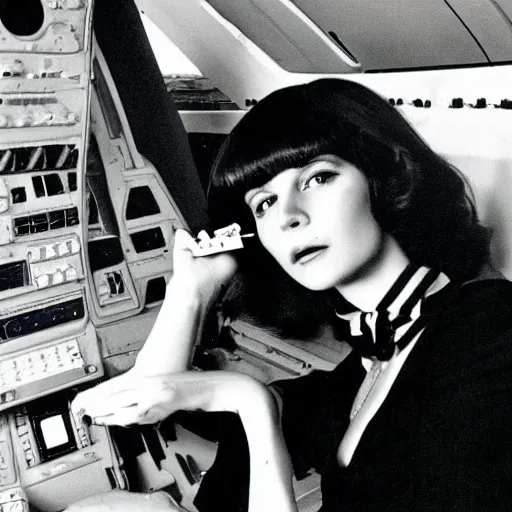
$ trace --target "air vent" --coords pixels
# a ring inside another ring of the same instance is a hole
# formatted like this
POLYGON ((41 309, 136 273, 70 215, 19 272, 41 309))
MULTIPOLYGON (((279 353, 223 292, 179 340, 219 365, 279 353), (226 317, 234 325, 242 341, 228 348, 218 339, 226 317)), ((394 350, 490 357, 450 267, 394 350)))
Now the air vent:
POLYGON ((159 207, 149 186, 140 186, 130 189, 129 193, 126 212, 126 219, 131 220, 161 213, 159 207))
POLYGON ((66 227, 71 227, 79 224, 78 209, 76 207, 72 208, 28 216, 15 218, 14 221, 14 230, 16 236, 22 236, 40 233, 45 231, 58 229, 66 227))
POLYGON ((165 247, 165 240, 163 236, 162 232, 160 228, 153 228, 146 230, 142 231, 131 234, 131 239, 137 253, 145 252, 165 247))

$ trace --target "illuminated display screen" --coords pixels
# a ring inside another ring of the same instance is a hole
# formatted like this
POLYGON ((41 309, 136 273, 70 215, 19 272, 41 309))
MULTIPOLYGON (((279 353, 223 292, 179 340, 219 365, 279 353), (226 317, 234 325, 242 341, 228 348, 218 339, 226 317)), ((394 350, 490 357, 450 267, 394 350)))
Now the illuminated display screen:
POLYGON ((40 424, 41 429, 46 447, 49 450, 66 444, 69 442, 69 438, 66 429, 62 415, 57 415, 42 420, 40 424))
POLYGON ((27 411, 32 427, 38 450, 41 458, 41 462, 45 462, 77 450, 77 445, 70 416, 69 407, 68 403, 64 396, 52 395, 31 403, 27 407, 27 411))

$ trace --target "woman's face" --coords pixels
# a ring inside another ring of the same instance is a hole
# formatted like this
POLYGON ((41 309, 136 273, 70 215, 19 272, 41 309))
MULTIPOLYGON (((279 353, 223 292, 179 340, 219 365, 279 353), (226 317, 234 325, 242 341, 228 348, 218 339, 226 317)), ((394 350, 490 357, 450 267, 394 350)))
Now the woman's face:
POLYGON ((249 190, 245 196, 245 201, 253 213, 261 242, 287 273, 299 283, 312 290, 324 290, 349 283, 361 277, 378 255, 383 240, 382 231, 371 213, 369 186, 366 178, 358 168, 333 155, 320 155, 304 167, 286 169, 261 187, 249 190))

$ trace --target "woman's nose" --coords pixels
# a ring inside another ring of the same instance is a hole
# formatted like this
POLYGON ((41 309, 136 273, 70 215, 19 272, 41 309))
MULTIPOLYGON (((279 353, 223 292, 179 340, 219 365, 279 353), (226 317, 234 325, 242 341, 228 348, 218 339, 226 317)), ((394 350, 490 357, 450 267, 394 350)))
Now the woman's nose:
POLYGON ((291 197, 288 197, 281 201, 279 213, 279 221, 281 230, 294 229, 306 225, 309 221, 309 217, 304 209, 298 203, 296 199, 291 197))

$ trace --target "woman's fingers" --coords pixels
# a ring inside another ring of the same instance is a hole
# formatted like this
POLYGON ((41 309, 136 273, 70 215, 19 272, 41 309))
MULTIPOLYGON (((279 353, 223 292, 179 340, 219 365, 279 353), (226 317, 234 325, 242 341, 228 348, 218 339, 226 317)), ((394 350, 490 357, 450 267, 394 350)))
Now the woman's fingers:
POLYGON ((163 420, 178 409, 180 405, 177 400, 177 393, 171 377, 146 377, 136 376, 129 373, 110 380, 78 394, 71 404, 71 410, 77 422, 81 422, 84 415, 89 416, 94 423, 104 425, 117 425, 124 426, 135 423, 151 424, 163 420))
POLYGON ((174 235, 174 251, 182 251, 191 252, 192 248, 196 245, 195 239, 184 229, 178 228, 174 235))

